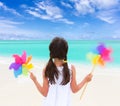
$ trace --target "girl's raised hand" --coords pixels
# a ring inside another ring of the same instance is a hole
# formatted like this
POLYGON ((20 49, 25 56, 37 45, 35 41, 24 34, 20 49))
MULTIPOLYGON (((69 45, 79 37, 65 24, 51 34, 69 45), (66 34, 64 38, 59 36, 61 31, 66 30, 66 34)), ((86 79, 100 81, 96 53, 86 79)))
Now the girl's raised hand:
POLYGON ((89 73, 85 78, 86 82, 90 82, 91 81, 93 76, 92 73, 89 73))
POLYGON ((36 77, 31 71, 30 73, 30 78, 34 81, 36 81, 36 77))

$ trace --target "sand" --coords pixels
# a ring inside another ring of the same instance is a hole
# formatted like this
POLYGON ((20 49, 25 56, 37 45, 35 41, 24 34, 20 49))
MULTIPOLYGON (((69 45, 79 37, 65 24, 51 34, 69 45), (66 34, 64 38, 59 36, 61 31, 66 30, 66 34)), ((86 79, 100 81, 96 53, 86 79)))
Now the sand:
MULTIPOLYGON (((80 101, 80 96, 83 89, 81 89, 78 93, 72 94, 72 106, 120 106, 120 82, 120 67, 114 66, 105 67, 101 67, 97 66, 95 69, 95 71, 93 74, 93 78, 91 82, 89 83, 83 96, 81 100, 80 101)), ((15 78, 12 70, 9 70, 9 67, 10 63, 14 61, 11 57, 0 57, 0 106, 41 106, 43 97, 42 96, 38 91, 35 86, 34 84, 29 77, 29 74, 27 77, 23 76, 18 77, 20 78, 15 78)), ((88 65, 75 62, 71 63, 74 64, 76 68, 77 78, 77 82, 79 83, 85 76, 87 74, 91 71, 92 67, 92 65, 90 64, 88 65)), ((32 63, 34 64, 34 68, 32 71, 37 77, 38 78, 40 83, 42 83, 42 70, 44 67, 46 63, 46 61, 42 60, 34 60, 33 58, 32 63)))

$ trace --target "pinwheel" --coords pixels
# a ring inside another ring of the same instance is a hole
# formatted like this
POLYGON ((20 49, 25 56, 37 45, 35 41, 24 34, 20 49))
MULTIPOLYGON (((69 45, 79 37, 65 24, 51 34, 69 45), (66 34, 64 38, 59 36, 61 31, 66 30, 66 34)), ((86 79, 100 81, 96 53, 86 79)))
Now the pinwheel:
MULTIPOLYGON (((100 44, 94 49, 96 50, 92 50, 94 51, 87 54, 87 58, 90 60, 93 65, 93 67, 91 71, 91 73, 93 73, 96 66, 97 65, 99 65, 104 66, 106 62, 109 62, 113 60, 111 59, 110 55, 112 51, 112 49, 110 48, 106 48, 104 44, 100 44)), ((87 82, 83 89, 83 91, 81 95, 80 99, 82 99, 84 93, 88 83, 87 82)))
POLYGON ((15 57, 15 62, 11 63, 9 67, 9 69, 13 69, 14 71, 14 75, 16 78, 20 75, 22 74, 26 76, 28 75, 29 70, 33 68, 33 64, 32 63, 28 63, 31 61, 32 57, 33 56, 29 56, 28 59, 26 53, 24 50, 22 56, 20 56, 16 54, 13 55, 14 59, 15 57))
POLYGON ((92 65, 97 65, 98 64, 104 66, 106 62, 110 62, 112 60, 110 56, 110 55, 112 51, 112 49, 110 48, 106 48, 104 44, 99 44, 101 45, 98 45, 96 49, 94 51, 87 54, 87 58, 94 64, 92 65))

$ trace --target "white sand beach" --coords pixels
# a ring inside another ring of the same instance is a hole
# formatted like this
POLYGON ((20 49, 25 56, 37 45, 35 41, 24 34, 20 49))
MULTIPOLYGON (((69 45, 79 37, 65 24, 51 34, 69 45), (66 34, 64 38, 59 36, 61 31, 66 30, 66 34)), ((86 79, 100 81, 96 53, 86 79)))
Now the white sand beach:
MULTIPOLYGON (((120 67, 99 67, 99 66, 95 68, 95 72, 94 72, 92 81, 89 83, 83 96, 82 100, 80 100, 80 97, 82 90, 75 94, 72 94, 72 106, 120 106, 120 83, 120 67)), ((15 60, 10 57, 0 57, 0 106, 41 106, 43 97, 42 96, 37 90, 35 86, 29 77, 22 76, 18 78, 15 78, 12 70, 9 70, 9 64, 15 60)), ((77 73, 77 81, 80 82, 85 75, 90 72, 90 71, 92 67, 91 65, 82 64, 78 63, 71 63, 75 65, 77 73)), ((33 58, 32 62, 34 65, 34 66, 33 70, 32 70, 39 80, 41 83, 42 81, 42 69, 44 68, 46 61, 40 60, 34 60, 33 58)))

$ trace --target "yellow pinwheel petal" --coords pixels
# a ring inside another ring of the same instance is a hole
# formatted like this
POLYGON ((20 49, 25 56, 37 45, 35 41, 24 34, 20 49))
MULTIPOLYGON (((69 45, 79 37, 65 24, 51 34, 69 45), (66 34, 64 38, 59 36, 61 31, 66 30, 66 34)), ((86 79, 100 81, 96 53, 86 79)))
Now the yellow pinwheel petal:
POLYGON ((33 68, 33 64, 28 64, 27 67, 28 71, 29 70, 33 68))
POLYGON ((92 61, 92 62, 94 65, 98 64, 98 63, 100 56, 101 55, 95 55, 92 61))

